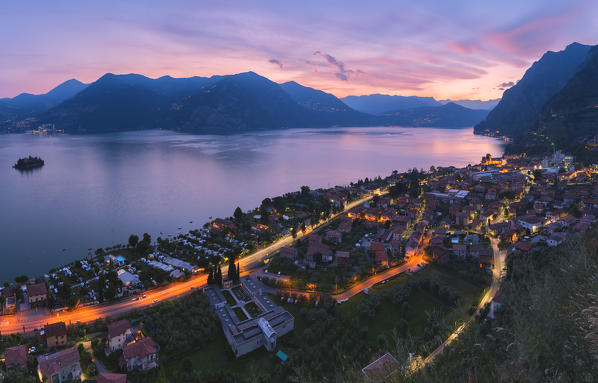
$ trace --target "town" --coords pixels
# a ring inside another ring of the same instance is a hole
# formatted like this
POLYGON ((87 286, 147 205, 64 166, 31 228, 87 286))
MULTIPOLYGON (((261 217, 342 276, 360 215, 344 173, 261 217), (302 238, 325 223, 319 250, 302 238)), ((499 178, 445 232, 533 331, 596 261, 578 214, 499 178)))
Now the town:
POLYGON ((152 239, 150 235, 131 235, 127 244, 99 249, 78 261, 52 270, 40 277, 19 276, 2 288, 0 321, 2 359, 7 377, 34 376, 41 381, 56 382, 94 380, 104 382, 146 381, 166 375, 185 382, 194 371, 205 365, 208 352, 225 352, 230 363, 265 365, 281 374, 293 364, 313 365, 313 358, 303 354, 301 344, 313 346, 321 334, 322 349, 336 341, 326 338, 321 327, 330 322, 327 330, 345 334, 367 352, 348 356, 360 363, 365 378, 387 377, 399 364, 388 352, 391 336, 415 339, 412 349, 421 363, 438 348, 449 334, 475 314, 491 319, 500 305, 500 282, 508 270, 515 270, 532 253, 545 251, 591 229, 598 211, 598 173, 596 167, 576 163, 573 157, 558 152, 543 159, 517 155, 494 158, 488 154, 476 165, 461 168, 438 167, 361 180, 346 186, 313 190, 305 186, 299 191, 263 200, 258 208, 244 212, 238 207, 231 217, 214 219, 195 231, 152 239), (363 321, 342 326, 331 318, 331 313, 363 321), (212 343, 227 345, 216 351, 210 349, 212 343))

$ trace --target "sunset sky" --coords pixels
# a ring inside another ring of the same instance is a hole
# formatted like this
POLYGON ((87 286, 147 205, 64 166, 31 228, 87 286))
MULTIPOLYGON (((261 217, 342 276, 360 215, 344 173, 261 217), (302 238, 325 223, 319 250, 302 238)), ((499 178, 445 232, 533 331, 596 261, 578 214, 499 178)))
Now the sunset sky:
POLYGON ((573 41, 589 44, 598 44, 598 5, 593 1, 351 1, 62 1, 6 1, 0 2, 0 97, 12 97, 22 92, 43 93, 70 78, 90 83, 105 73, 138 73, 153 77, 168 75, 180 77, 238 73, 251 70, 278 82, 291 80, 341 96, 377 93, 430 96, 440 99, 487 99, 501 97, 502 91, 522 76, 526 68, 548 50, 560 50, 573 41))

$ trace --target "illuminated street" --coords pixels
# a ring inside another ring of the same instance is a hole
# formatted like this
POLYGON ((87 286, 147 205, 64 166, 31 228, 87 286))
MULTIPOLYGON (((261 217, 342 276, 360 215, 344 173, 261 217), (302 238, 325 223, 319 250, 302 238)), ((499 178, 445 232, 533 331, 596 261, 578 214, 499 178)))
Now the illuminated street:
MULTIPOLYGON (((140 310, 164 300, 176 298, 193 290, 204 286, 207 282, 207 274, 200 274, 182 282, 175 282, 163 287, 144 292, 146 298, 137 299, 133 297, 86 307, 81 307, 71 311, 65 311, 57 313, 52 313, 41 311, 31 311, 20 313, 16 315, 5 315, 0 317, 0 333, 5 334, 24 332, 29 332, 42 327, 48 323, 62 321, 69 324, 93 322, 98 319, 122 315, 133 310, 140 310)), ((282 238, 278 241, 243 258, 239 261, 243 275, 251 274, 257 268, 263 265, 263 261, 284 246, 288 246, 305 235, 301 232, 294 238, 290 235, 282 238)), ((368 201, 373 196, 369 195, 351 203, 347 204, 343 212, 333 215, 327 220, 319 224, 317 228, 324 226, 347 211, 368 201)), ((385 273, 372 277, 377 281, 388 277, 380 278, 385 273)), ((227 274, 228 266, 222 266, 223 274, 227 274)))

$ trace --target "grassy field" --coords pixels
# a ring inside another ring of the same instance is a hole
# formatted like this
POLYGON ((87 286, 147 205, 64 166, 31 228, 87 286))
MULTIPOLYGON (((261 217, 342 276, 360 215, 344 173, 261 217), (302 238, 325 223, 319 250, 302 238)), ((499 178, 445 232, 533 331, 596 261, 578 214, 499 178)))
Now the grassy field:
MULTIPOLYGON (((438 308, 444 312, 447 323, 451 325, 468 317, 468 310, 471 305, 478 302, 486 286, 478 286, 468 282, 451 273, 432 266, 430 266, 424 270, 412 276, 404 274, 384 284, 378 285, 370 290, 370 295, 381 295, 384 290, 394 291, 395 287, 403 284, 409 279, 429 278, 436 281, 442 286, 447 286, 461 296, 461 304, 456 308, 448 305, 430 293, 419 289, 413 289, 408 301, 409 307, 406 318, 409 328, 409 332, 416 337, 420 336, 425 328, 426 312, 438 308)), ((361 324, 368 327, 368 335, 371 340, 375 340, 380 334, 389 334, 401 317, 400 307, 385 299, 381 298, 379 307, 374 318, 360 314, 357 308, 360 302, 367 297, 366 293, 361 293, 341 304, 340 308, 348 316, 359 316, 361 324)))
MULTIPOLYGON (((187 357, 191 362, 195 371, 212 371, 225 370, 240 374, 270 370, 277 362, 274 356, 269 354, 263 347, 251 353, 235 358, 232 351, 222 332, 217 338, 203 349, 190 353, 187 357)), ((178 370, 180 371, 181 367, 182 359, 165 363, 166 375, 170 377, 178 370)))

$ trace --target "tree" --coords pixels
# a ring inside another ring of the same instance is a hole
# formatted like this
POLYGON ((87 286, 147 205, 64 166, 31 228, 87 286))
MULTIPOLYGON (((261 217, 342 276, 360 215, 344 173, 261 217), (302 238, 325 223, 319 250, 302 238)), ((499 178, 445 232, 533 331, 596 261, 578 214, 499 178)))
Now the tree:
POLYGON ((18 283, 23 283, 27 282, 28 278, 27 275, 20 275, 15 278, 15 282, 18 283))
POLYGON ((234 218, 237 223, 241 221, 243 217, 243 213, 240 207, 237 207, 234 212, 234 218))
POLYGON ((237 283, 236 276, 236 267, 235 262, 236 256, 232 254, 229 258, 228 277, 228 279, 232 281, 235 285, 237 283))
POLYGON ((130 247, 135 248, 137 245, 139 241, 139 237, 137 235, 133 234, 129 237, 128 243, 130 247))

